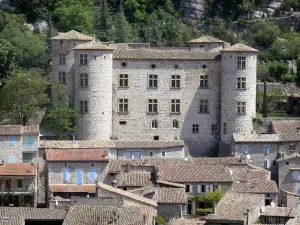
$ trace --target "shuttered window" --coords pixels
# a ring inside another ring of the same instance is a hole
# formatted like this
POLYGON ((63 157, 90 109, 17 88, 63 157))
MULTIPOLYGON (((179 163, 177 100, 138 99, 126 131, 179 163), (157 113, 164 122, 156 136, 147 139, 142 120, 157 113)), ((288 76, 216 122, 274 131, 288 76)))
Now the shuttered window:
POLYGON ((70 178, 68 169, 63 169, 62 173, 63 171, 63 182, 64 184, 69 182, 69 176, 70 178))
POLYGON ((96 180, 97 174, 96 173, 96 169, 90 169, 89 172, 89 176, 90 182, 95 182, 96 180))

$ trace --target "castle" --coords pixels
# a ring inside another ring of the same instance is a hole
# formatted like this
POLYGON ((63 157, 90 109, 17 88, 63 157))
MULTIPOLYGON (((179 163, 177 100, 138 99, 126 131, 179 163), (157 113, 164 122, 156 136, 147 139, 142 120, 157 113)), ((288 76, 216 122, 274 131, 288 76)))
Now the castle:
POLYGON ((68 92, 70 105, 80 112, 76 120, 76 138, 80 140, 183 140, 192 156, 200 156, 208 150, 218 146, 222 149, 227 149, 234 133, 249 134, 253 131, 253 121, 256 111, 256 72, 257 50, 242 44, 231 45, 221 40, 207 36, 190 41, 187 48, 152 48, 149 44, 131 43, 103 43, 96 41, 91 37, 74 31, 70 31, 58 35, 52 38, 52 79, 65 84, 68 92))

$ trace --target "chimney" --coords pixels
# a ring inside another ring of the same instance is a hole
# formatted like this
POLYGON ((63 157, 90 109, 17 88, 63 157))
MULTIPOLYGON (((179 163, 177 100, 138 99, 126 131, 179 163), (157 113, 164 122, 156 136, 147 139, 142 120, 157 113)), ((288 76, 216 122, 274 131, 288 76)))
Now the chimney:
POLYGON ((72 133, 72 140, 75 141, 76 139, 76 134, 74 133, 72 133))
POLYGON ((212 213, 213 215, 217 214, 217 207, 215 203, 212 208, 212 213))

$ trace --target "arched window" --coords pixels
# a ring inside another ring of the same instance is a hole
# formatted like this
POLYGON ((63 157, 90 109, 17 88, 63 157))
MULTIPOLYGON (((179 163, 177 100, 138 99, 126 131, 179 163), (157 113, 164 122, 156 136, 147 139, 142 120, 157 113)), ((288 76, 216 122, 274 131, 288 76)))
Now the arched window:
POLYGON ((175 128, 179 128, 179 121, 175 119, 175 120, 172 121, 172 127, 175 128))

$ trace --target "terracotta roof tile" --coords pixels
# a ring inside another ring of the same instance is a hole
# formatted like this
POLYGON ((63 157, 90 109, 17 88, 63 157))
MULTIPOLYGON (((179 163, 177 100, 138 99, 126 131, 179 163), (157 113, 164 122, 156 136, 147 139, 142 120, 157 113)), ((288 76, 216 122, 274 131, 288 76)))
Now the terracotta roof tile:
POLYGON ((93 41, 78 45, 72 49, 75 50, 108 50, 112 51, 115 49, 113 48, 108 46, 101 43, 102 42, 94 41, 93 39, 93 41))
POLYGON ((238 42, 237 44, 230 46, 220 51, 225 52, 258 52, 258 50, 243 44, 239 43, 238 42))
POLYGON ((64 33, 60 33, 56 36, 52 37, 51 40, 84 40, 88 41, 89 40, 93 40, 93 38, 84 34, 78 32, 74 30, 71 30, 71 31, 64 33))
POLYGON ((195 39, 192 40, 188 42, 190 43, 223 43, 225 42, 221 40, 210 36, 205 36, 195 39))
POLYGON ((273 132, 279 135, 281 141, 300 141, 300 121, 272 121, 272 126, 273 132))
POLYGON ((278 190, 276 182, 272 180, 262 180, 258 182, 252 182, 242 183, 244 182, 238 183, 234 183, 232 186, 232 190, 233 192, 248 193, 259 193, 257 194, 264 193, 278 193, 278 190))
POLYGON ((96 193, 96 184, 85 184, 81 185, 69 184, 52 184, 48 186, 51 192, 76 192, 92 193, 96 193))
POLYGON ((0 135, 22 135, 23 133, 23 126, 21 125, 0 125, 0 135))
POLYGON ((107 156, 107 149, 47 149, 46 152, 46 157, 47 161, 107 161, 109 160, 107 156))
POLYGON ((157 183, 162 185, 167 186, 181 188, 185 188, 186 186, 182 184, 171 182, 163 181, 159 180, 158 182, 157 180, 157 183))
POLYGON ((11 164, 1 164, 0 167, 0 176, 34 176, 38 173, 36 173, 37 169, 37 163, 13 163, 11 164))
POLYGON ((118 186, 127 187, 140 187, 147 186, 152 184, 151 173, 149 172, 137 172, 123 173, 123 172, 119 174, 120 178, 119 183, 118 181, 118 186))
POLYGON ((198 219, 193 219, 179 218, 181 219, 176 219, 171 221, 169 224, 170 225, 201 225, 205 224, 205 221, 201 221, 198 219))
POLYGON ((187 202, 187 196, 185 190, 185 188, 157 188, 156 191, 156 202, 159 204, 186 204, 187 202))

